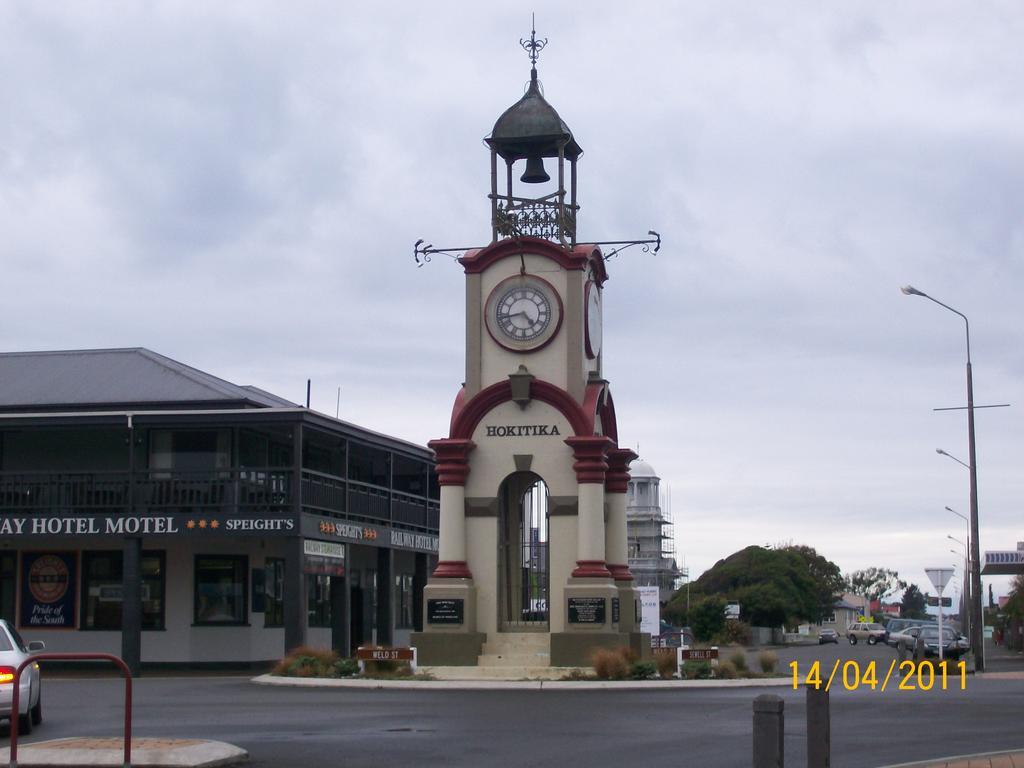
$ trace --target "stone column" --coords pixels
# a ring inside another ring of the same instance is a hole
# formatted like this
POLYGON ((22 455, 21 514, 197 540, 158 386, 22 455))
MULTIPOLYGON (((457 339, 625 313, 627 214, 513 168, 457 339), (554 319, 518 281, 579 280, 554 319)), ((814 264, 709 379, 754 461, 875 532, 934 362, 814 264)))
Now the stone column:
POLYGON ((550 609, 561 611, 565 619, 565 631, 551 633, 551 666, 588 666, 594 649, 605 647, 623 646, 623 638, 618 629, 619 594, 606 563, 605 500, 606 454, 614 444, 610 438, 603 436, 573 436, 564 441, 573 449, 575 461, 573 465, 578 483, 577 528, 577 563, 564 590, 564 604, 550 609))
POLYGON ((435 451, 437 459, 437 470, 440 488, 439 541, 439 561, 432 575, 436 578, 471 579, 472 575, 466 563, 465 504, 465 482, 469 472, 467 457, 475 445, 471 440, 459 439, 441 439, 428 442, 428 447, 435 451))
POLYGON ((578 485, 577 562, 577 568, 572 572, 572 577, 592 577, 607 578, 611 576, 606 564, 604 508, 604 492, 607 469, 606 453, 613 445, 612 439, 602 436, 579 436, 567 438, 565 442, 573 449, 575 461, 573 467, 576 472, 578 485))
POLYGON ((628 470, 629 463, 638 457, 631 449, 614 448, 608 451, 608 470, 605 483, 607 512, 606 531, 606 551, 607 567, 613 576, 618 593, 619 607, 619 632, 629 637, 629 645, 642 657, 649 653, 650 636, 641 635, 637 610, 639 595, 635 588, 634 578, 628 567, 628 552, 626 498, 630 476, 628 470))
POLYGON ((606 475, 605 486, 608 510, 605 542, 607 566, 617 582, 623 582, 632 585, 633 577, 628 567, 628 555, 626 509, 626 496, 630 476, 628 470, 628 464, 639 456, 631 449, 614 448, 608 451, 608 471, 606 475))
POLYGON ((486 636, 476 630, 477 592, 467 561, 465 506, 465 484, 469 471, 467 456, 476 445, 468 439, 440 439, 427 443, 436 453, 438 478, 441 489, 439 532, 439 560, 423 592, 423 629, 412 634, 411 642, 418 650, 419 663, 423 665, 476 665, 486 636))

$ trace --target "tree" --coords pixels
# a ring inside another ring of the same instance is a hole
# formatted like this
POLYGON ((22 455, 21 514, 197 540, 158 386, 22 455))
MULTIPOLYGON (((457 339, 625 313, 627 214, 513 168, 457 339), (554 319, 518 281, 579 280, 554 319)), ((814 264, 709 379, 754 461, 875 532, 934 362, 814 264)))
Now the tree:
POLYGON ((922 594, 918 587, 911 582, 906 588, 903 593, 901 610, 900 615, 905 618, 915 618, 920 619, 927 618, 927 593, 922 594))
POLYGON ((790 543, 778 548, 795 553, 804 559, 807 565, 808 571, 815 584, 815 590, 818 607, 816 614, 807 618, 818 623, 823 617, 832 613, 834 604, 845 588, 845 581, 838 566, 834 563, 816 552, 814 548, 804 545, 797 545, 790 543))
MULTIPOLYGON (((804 621, 817 621, 826 607, 831 611, 833 586, 842 580, 829 580, 832 569, 838 574, 838 568, 817 554, 812 548, 788 546, 771 549, 758 546, 750 546, 718 562, 690 585, 691 600, 712 597, 740 604, 742 620, 762 626, 794 625, 804 621)), ((684 612, 685 594, 677 592, 665 610, 668 615, 684 612)))
POLYGON ((725 601, 718 598, 709 598, 702 600, 691 608, 689 618, 695 639, 703 642, 708 641, 723 630, 725 623, 725 601))
POLYGON ((907 583, 899 579, 898 573, 894 570, 875 567, 870 567, 863 570, 854 571, 846 576, 846 586, 851 592, 867 597, 869 601, 881 600, 886 596, 897 590, 906 589, 907 583))

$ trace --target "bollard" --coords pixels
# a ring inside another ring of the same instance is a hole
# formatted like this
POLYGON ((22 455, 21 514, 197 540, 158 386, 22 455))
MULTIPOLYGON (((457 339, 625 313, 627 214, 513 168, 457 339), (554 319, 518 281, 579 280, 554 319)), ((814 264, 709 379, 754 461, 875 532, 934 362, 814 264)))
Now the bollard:
POLYGON ((764 694, 755 698, 753 704, 753 768, 784 768, 784 702, 778 695, 764 694))
POLYGON ((808 685, 806 689, 807 756, 807 762, 808 768, 830 768, 830 713, 829 692, 823 687, 816 687, 808 685))

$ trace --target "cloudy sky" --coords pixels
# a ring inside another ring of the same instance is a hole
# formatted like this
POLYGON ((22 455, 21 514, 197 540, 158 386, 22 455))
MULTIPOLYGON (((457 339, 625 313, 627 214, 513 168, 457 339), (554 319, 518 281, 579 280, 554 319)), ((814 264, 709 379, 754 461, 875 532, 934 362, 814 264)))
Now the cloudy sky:
MULTIPOLYGON (((812 545, 847 571, 876 564, 926 586, 923 566, 959 563, 947 534, 966 540, 965 524, 943 507, 968 512, 968 472, 934 449, 967 459, 966 414, 932 410, 965 404, 963 322, 939 306, 898 292, 909 282, 971 317, 976 403, 1014 405, 977 413, 981 549, 1008 549, 1024 538, 1024 401, 1021 397, 1024 313, 1024 12, 1017 2, 921 2, 900 3, 537 3, 538 35, 549 39, 538 66, 546 93, 587 153, 580 162, 581 240, 626 239, 657 229, 665 241, 657 256, 629 250, 611 261, 605 295, 605 372, 614 386, 622 443, 639 448, 670 487, 679 554, 695 575, 742 546, 790 541, 812 545)), ((489 240, 489 159, 481 141, 499 114, 520 97, 530 69, 518 39, 529 34, 531 8, 479 3, 179 2, 49 4, 8 0, 0 9, 0 350, 144 346, 239 383, 253 383, 299 402, 311 377, 313 407, 333 415, 340 385, 342 418, 419 442, 446 435, 449 408, 463 375, 463 276, 444 256, 417 270, 411 246, 420 237, 438 246, 474 246, 489 240)))

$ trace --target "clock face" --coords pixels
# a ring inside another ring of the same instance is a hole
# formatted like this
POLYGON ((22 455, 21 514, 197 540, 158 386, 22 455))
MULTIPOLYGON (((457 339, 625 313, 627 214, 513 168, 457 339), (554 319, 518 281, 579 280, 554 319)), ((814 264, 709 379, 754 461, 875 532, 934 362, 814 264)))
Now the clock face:
POLYGON ((492 291, 486 305, 486 323, 491 336, 501 345, 514 351, 529 351, 545 345, 556 334, 561 318, 561 307, 556 291, 545 281, 532 276, 517 276, 503 281, 492 291))
POLYGON ((602 342, 602 330, 601 303, 600 290, 595 283, 591 282, 587 284, 586 309, 586 352, 588 357, 592 359, 597 357, 600 353, 602 342))

